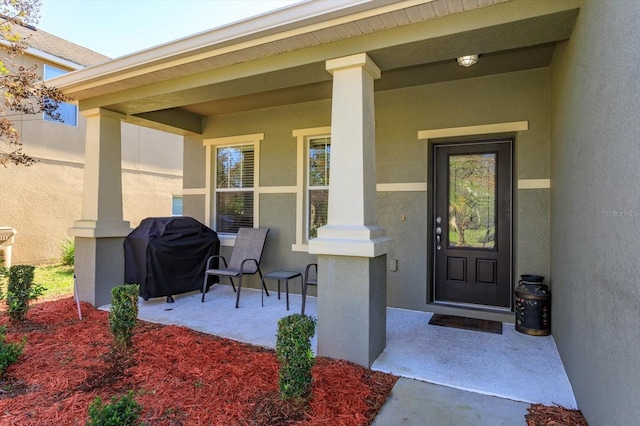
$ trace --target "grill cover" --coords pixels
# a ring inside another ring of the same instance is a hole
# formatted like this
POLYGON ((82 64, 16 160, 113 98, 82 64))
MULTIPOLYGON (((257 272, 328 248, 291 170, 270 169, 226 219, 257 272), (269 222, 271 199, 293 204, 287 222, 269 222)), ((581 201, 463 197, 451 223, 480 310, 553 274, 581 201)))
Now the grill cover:
MULTIPOLYGON (((161 217, 144 219, 124 240, 125 266, 125 283, 140 284, 140 295, 146 300, 150 298, 166 296, 188 292, 202 288, 207 257, 219 254, 220 243, 216 232, 191 217, 161 217)), ((217 268, 217 258, 210 267, 217 268)), ((218 277, 210 277, 211 281, 218 277)))

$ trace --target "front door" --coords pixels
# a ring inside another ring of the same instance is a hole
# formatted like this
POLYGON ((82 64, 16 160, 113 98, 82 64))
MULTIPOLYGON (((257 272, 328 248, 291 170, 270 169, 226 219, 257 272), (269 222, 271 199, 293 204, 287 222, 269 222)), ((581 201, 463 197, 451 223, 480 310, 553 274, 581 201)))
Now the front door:
POLYGON ((479 305, 492 308, 511 309, 512 295, 512 140, 434 145, 433 190, 433 250, 434 256, 433 301, 459 305, 479 305))

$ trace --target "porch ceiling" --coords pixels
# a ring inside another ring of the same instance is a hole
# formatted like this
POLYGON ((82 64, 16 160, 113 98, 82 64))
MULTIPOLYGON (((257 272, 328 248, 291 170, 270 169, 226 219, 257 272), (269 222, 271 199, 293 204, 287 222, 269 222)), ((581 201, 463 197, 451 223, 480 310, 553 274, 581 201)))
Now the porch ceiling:
MULTIPOLYGON (((578 12, 579 0, 559 0, 552 2, 540 2, 536 0, 447 0, 394 2, 377 0, 375 10, 355 9, 343 14, 336 24, 319 28, 314 24, 298 27, 294 35, 278 37, 291 30, 285 25, 282 32, 262 34, 264 41, 241 49, 242 39, 233 45, 223 43, 191 53, 192 60, 185 60, 183 53, 157 61, 143 60, 152 53, 140 52, 138 65, 119 72, 106 73, 99 79, 86 77, 62 79, 61 89, 78 99, 81 109, 100 107, 126 114, 132 122, 184 134, 200 134, 202 117, 331 98, 331 76, 325 69, 325 60, 366 51, 382 71, 382 78, 375 83, 377 91, 549 66, 556 43, 570 37, 578 12), (457 66, 454 57, 472 53, 481 54, 481 61, 470 69, 457 66)), ((331 24, 331 17, 317 21, 331 24)))

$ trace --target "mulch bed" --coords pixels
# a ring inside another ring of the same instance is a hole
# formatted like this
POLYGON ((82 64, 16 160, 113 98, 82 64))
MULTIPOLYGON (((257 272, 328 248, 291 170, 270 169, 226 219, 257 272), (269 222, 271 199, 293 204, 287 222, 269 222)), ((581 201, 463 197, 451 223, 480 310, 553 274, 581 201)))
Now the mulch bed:
POLYGON ((570 409, 560 406, 548 406, 540 404, 533 404, 528 408, 528 413, 525 417, 527 426, 588 426, 587 421, 579 410, 570 409))
POLYGON ((35 425, 84 425, 88 415, 88 406, 98 395, 106 402, 113 396, 119 397, 129 390, 134 390, 137 402, 143 406, 141 422, 155 425, 369 425, 387 398, 398 377, 373 371, 348 362, 318 357, 313 370, 313 394, 307 404, 286 403, 281 401, 278 394, 278 364, 274 351, 197 332, 183 327, 158 325, 139 321, 133 340, 133 352, 128 356, 114 354, 111 348, 113 339, 108 327, 108 314, 82 303, 83 320, 79 320, 75 301, 70 298, 33 305, 23 323, 9 323, 6 314, 0 318, 0 323, 8 325, 8 341, 18 341, 26 335, 27 341, 23 354, 16 364, 11 365, 0 380, 0 424, 35 425))

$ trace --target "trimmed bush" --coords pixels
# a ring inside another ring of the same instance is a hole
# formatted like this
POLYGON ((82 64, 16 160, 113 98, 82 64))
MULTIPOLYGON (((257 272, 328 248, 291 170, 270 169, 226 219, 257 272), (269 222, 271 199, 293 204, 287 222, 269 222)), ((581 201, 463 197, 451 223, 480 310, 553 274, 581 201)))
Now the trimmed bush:
POLYGON ((139 418, 142 411, 142 406, 137 403, 134 398, 134 392, 130 390, 120 398, 112 397, 110 403, 104 404, 99 396, 95 398, 89 407, 89 418, 86 425, 93 426, 135 426, 139 425, 139 418))
POLYGON ((29 306, 29 301, 41 296, 46 289, 41 285, 33 283, 34 273, 34 266, 28 265, 14 265, 9 268, 9 277, 6 295, 1 295, 5 300, 10 319, 20 321, 25 319, 29 306))
POLYGON ((113 334, 116 348, 127 348, 130 346, 132 337, 138 314, 138 302, 139 286, 136 284, 126 284, 112 289, 112 304, 109 316, 109 321, 110 329, 113 334))
POLYGON ((11 364, 15 363, 22 353, 24 346, 26 342, 26 336, 24 336, 21 343, 11 343, 7 342, 6 335, 6 326, 0 326, 0 378, 11 364))
POLYGON ((68 266, 73 267, 75 259, 75 250, 74 239, 70 237, 66 236, 64 241, 61 247, 61 257, 60 261, 63 266, 68 266))
POLYGON ((306 398, 311 394, 312 380, 311 370, 315 361, 310 340, 315 333, 316 320, 312 317, 300 314, 295 314, 279 319, 276 347, 276 353, 279 363, 279 386, 281 398, 285 400, 292 399, 306 398))

